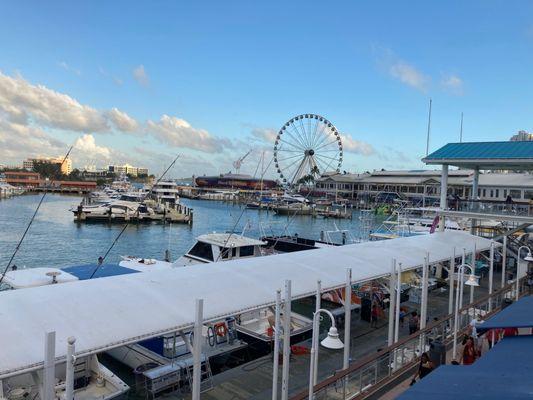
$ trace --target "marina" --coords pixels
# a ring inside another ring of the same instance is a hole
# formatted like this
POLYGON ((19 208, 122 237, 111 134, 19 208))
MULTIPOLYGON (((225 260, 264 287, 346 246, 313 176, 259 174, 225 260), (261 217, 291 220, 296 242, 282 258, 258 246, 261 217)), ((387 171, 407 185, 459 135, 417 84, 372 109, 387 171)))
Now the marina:
POLYGON ((32 0, 7 3, 2 7, 0 75, 0 400, 525 400, 533 397, 533 138, 531 121, 532 5, 519 2, 421 2, 406 5, 386 0, 382 2, 220 2, 127 1, 43 4, 32 0))

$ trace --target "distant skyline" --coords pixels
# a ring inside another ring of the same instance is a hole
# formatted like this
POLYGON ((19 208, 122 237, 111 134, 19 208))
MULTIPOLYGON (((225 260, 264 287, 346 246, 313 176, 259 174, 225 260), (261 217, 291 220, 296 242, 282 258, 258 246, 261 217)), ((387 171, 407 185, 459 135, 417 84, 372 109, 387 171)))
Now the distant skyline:
POLYGON ((461 111, 464 115, 463 141, 507 140, 520 130, 532 131, 533 91, 533 3, 520 1, 372 2, 271 1, 266 3, 243 1, 187 3, 168 1, 16 2, 10 0, 2 4, 0 27, 0 164, 19 164, 28 157, 64 155, 71 144, 75 146, 72 155, 75 167, 128 163, 147 167, 155 173, 162 172, 177 154, 182 155, 169 175, 179 177, 234 171, 232 162, 252 149, 240 172, 253 174, 264 150, 267 161, 271 156, 274 136, 287 120, 298 114, 317 113, 331 120, 342 135, 345 152, 343 170, 355 172, 378 169, 420 169, 425 152, 429 97, 433 102, 430 151, 459 138, 461 111))

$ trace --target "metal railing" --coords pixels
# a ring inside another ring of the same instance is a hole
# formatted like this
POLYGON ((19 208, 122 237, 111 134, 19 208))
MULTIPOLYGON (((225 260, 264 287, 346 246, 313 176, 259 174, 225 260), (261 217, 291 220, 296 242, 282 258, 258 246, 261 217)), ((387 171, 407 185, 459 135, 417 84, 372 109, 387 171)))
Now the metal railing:
POLYGON ((451 210, 473 212, 483 213, 488 214, 520 216, 533 216, 533 207, 528 203, 523 202, 519 203, 518 202, 508 203, 501 201, 463 200, 450 200, 448 205, 451 210))
MULTIPOLYGON (((454 334, 454 313, 443 318, 430 324, 426 328, 400 340, 391 346, 384 349, 375 354, 371 354, 355 363, 351 364, 347 369, 338 371, 328 378, 317 384, 314 388, 314 400, 331 399, 340 399, 344 400, 364 398, 395 379, 400 377, 419 362, 421 352, 429 351, 432 342, 439 341, 448 348, 453 344, 454 334)), ((474 315, 479 315, 484 319, 500 311, 506 299, 516 300, 516 281, 460 309, 458 321, 458 341, 462 340, 462 337, 474 315)), ((303 391, 291 397, 291 400, 301 400, 308 399, 308 391, 303 391)), ((519 283, 519 294, 523 295, 526 289, 526 281, 523 277, 519 283)))

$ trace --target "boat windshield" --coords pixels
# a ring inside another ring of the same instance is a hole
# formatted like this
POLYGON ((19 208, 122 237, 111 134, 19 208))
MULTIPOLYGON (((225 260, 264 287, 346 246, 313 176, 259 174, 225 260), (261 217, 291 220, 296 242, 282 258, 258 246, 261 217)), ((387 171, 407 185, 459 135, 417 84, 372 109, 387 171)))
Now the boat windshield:
POLYGON ((198 241, 189 252, 188 254, 197 257, 211 261, 214 261, 213 256, 212 247, 210 244, 198 241))

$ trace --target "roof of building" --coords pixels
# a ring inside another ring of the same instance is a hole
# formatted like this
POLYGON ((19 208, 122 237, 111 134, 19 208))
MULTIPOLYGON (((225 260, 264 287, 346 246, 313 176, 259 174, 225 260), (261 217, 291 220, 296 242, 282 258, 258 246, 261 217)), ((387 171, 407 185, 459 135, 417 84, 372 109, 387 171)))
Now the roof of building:
POLYGON ((0 332, 0 343, 4 344, 0 361, 0 378, 42 368, 44 355, 44 332, 56 331, 56 357, 64 361, 68 336, 76 337, 76 352, 78 356, 91 354, 191 327, 195 320, 195 299, 204 299, 204 320, 213 321, 275 304, 275 291, 283 287, 285 280, 292 280, 292 298, 310 297, 315 293, 317 280, 321 280, 324 292, 345 286, 347 268, 352 268, 352 282, 360 283, 390 275, 392 258, 402 265, 402 271, 421 267, 427 254, 431 264, 448 260, 455 248, 474 247, 481 251, 489 249, 492 241, 460 231, 446 231, 427 235, 372 242, 261 257, 257 257, 142 273, 136 273, 4 292, 0 297, 0 317, 2 321, 0 332))
POLYGON ((531 376, 533 368, 533 335, 525 335, 505 338, 480 358, 472 365, 465 366, 461 365, 447 365, 441 366, 418 382, 397 398, 401 400, 405 400, 471 399, 495 400, 506 399, 530 399, 533 392, 533 380, 531 376))
POLYGON ((449 143, 422 159, 427 164, 445 164, 462 167, 473 168, 478 167, 482 169, 533 169, 533 141, 503 141, 501 142, 482 142, 460 143, 449 143))
POLYGON ((527 296, 515 302, 479 325, 479 332, 481 333, 494 328, 533 328, 533 296, 527 296))

